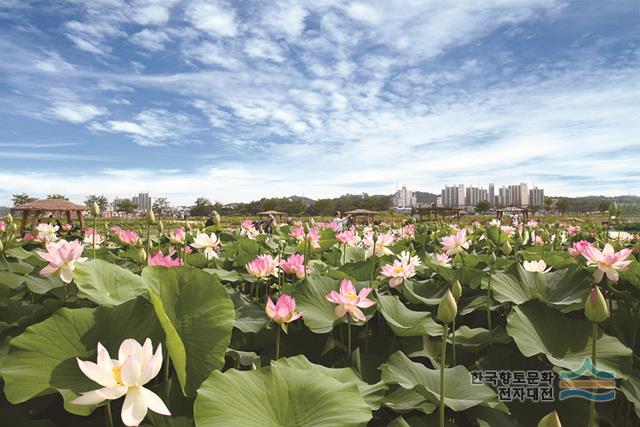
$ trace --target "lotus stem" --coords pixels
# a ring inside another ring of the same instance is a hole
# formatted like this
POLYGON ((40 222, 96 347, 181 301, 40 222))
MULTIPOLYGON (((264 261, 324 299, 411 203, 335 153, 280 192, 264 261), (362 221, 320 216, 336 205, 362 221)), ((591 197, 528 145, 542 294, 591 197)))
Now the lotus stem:
POLYGON ((492 275, 493 269, 490 269, 490 271, 487 290, 487 303, 486 307, 487 321, 488 329, 491 333, 492 329, 491 308, 491 287, 492 275))
POLYGON ((456 320, 454 317, 452 324, 452 365, 455 366, 456 364, 456 320))
POLYGON ((445 427, 445 406, 444 401, 445 385, 446 381, 445 376, 446 350, 447 339, 448 331, 448 324, 444 323, 443 326, 443 333, 440 364, 440 391, 439 414, 439 427, 445 427))
POLYGON ((258 279, 255 284, 255 296, 257 303, 259 300, 259 295, 260 279, 258 279))
POLYGON ((150 256, 151 248, 150 232, 151 224, 147 224, 146 235, 146 243, 147 255, 150 256))
POLYGON ((96 240, 97 220, 97 216, 94 215, 93 222, 92 244, 92 251, 93 259, 97 258, 96 257, 96 240))
POLYGON ((343 245, 342 263, 343 266, 346 262, 346 250, 347 246, 345 242, 343 245))
POLYGON ((276 329, 276 354, 275 359, 278 360, 280 356, 280 344, 281 336, 280 329, 282 329, 278 326, 276 329))
MULTIPOLYGON (((592 361, 592 365, 594 369, 594 375, 596 372, 597 343, 598 327, 598 322, 592 322, 592 352, 591 357, 592 361)), ((596 411, 595 400, 591 398, 590 405, 589 422, 588 427, 596 427, 596 411)), ((593 393, 597 395, 597 374, 595 378, 596 385, 595 385, 593 393)))
POLYGON ((170 385, 169 379, 170 361, 169 351, 167 347, 166 352, 166 354, 164 360, 163 387, 164 395, 166 403, 170 402, 169 401, 170 385))
POLYGON ((348 344, 348 355, 350 359, 351 359, 352 350, 351 352, 352 346, 351 327, 351 319, 350 315, 347 315, 347 334, 348 340, 347 338, 348 344))
POLYGON ((105 423, 107 427, 112 427, 114 426, 113 421, 111 410, 110 400, 107 400, 107 403, 105 407, 105 423))

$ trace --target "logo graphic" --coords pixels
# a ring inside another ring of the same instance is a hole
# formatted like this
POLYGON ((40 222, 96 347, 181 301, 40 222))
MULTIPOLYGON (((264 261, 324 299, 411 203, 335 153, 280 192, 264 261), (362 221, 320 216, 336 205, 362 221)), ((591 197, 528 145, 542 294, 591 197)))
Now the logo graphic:
POLYGON ((593 366, 591 359, 586 358, 583 363, 577 370, 562 372, 559 374, 560 380, 559 386, 560 388, 559 399, 564 400, 570 398, 580 398, 593 401, 602 402, 607 402, 615 399, 615 377, 613 372, 603 371, 599 370, 593 366))

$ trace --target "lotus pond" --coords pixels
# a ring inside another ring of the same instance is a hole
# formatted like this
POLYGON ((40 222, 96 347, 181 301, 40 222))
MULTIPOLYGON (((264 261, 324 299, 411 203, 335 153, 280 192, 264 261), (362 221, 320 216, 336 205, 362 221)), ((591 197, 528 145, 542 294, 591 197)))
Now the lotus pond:
POLYGON ((0 412, 3 426, 114 426, 118 425, 263 427, 268 426, 640 426, 639 302, 640 290, 639 236, 590 224, 476 222, 470 225, 439 223, 382 224, 341 229, 333 223, 296 222, 277 226, 266 235, 247 222, 234 229, 149 220, 138 229, 104 226, 73 231, 42 224, 30 234, 20 237, 10 216, 0 222, 0 371, 3 394, 0 412))

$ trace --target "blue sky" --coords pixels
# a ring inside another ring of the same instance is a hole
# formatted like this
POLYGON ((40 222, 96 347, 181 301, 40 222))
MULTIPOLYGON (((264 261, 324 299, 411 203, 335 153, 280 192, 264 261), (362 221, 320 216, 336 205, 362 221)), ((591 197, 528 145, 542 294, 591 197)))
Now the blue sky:
POLYGON ((225 202, 295 194, 313 197, 335 196, 348 192, 391 193, 401 184, 423 191, 438 191, 444 184, 501 185, 524 181, 544 187, 548 195, 640 194, 640 98, 638 2, 628 1, 493 0, 489 1, 336 1, 100 0, 36 1, 0 0, 0 204, 6 204, 14 192, 25 192, 38 196, 62 192, 81 202, 88 193, 128 196, 143 190, 177 203, 191 203, 198 195, 225 202))

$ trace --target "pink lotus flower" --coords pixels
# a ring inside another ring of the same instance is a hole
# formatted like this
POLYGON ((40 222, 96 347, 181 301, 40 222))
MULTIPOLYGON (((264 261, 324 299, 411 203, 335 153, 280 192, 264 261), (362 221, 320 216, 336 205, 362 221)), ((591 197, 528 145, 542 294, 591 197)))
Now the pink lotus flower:
MULTIPOLYGON (((314 227, 309 229, 307 236, 307 240, 310 246, 317 249, 320 248, 319 239, 320 241, 320 235, 318 229, 314 227)), ((299 242, 303 242, 305 238, 305 233, 303 227, 294 227, 289 234, 290 236, 295 238, 299 242)))
POLYGON ((278 262, 269 253, 264 255, 260 255, 255 259, 251 262, 247 263, 245 267, 248 273, 254 277, 259 278, 266 278, 270 276, 277 276, 277 270, 278 262))
POLYGON ((102 386, 102 388, 84 393, 70 403, 78 405, 95 405, 107 400, 114 400, 126 395, 122 408, 121 415, 122 422, 128 426, 138 426, 146 416, 149 409, 159 414, 170 416, 170 412, 160 397, 150 390, 143 386, 156 376, 161 370, 163 357, 161 344, 159 344, 154 355, 151 341, 148 337, 142 346, 134 339, 127 339, 120 344, 118 359, 112 359, 106 349, 99 342, 97 346, 97 363, 76 359, 80 369, 88 378, 102 386))
POLYGON ((283 293, 278 299, 276 303, 274 304, 271 298, 267 298, 267 304, 265 310, 268 317, 281 326, 283 330, 287 333, 288 326, 287 324, 296 320, 302 316, 304 312, 297 313, 295 310, 296 304, 295 299, 283 293))
POLYGON ((36 239, 36 238, 33 234, 29 233, 25 233, 23 240, 28 241, 35 241, 36 239))
POLYGON ((340 286, 340 294, 334 290, 326 295, 327 300, 338 305, 335 309, 335 315, 339 318, 344 316, 348 313, 354 321, 366 321, 366 317, 360 308, 367 308, 373 306, 376 302, 367 298, 368 294, 372 291, 372 288, 364 287, 358 295, 355 288, 350 280, 342 279, 340 286))
POLYGON ((169 255, 164 256, 162 251, 158 251, 153 257, 148 256, 148 266, 155 266, 174 267, 182 265, 182 260, 178 259, 174 259, 169 255))
POLYGON ((414 224, 410 224, 402 228, 401 233, 402 237, 405 239, 409 239, 414 237, 415 231, 415 226, 414 224))
POLYGON ((0 232, 4 232, 6 229, 6 223, 2 220, 0 220, 0 232))
POLYGON ((393 263, 382 266, 381 270, 381 274, 386 277, 390 278, 389 285, 390 287, 394 288, 402 284, 404 280, 415 276, 415 266, 420 264, 420 259, 416 256, 412 257, 409 252, 403 251, 393 263))
POLYGON ((137 246, 140 242, 140 237, 136 232, 128 230, 124 230, 120 229, 116 234, 117 234, 118 239, 123 246, 137 246))
POLYGON ((178 227, 174 232, 170 233, 170 234, 169 238, 172 243, 180 245, 184 244, 186 239, 186 233, 183 227, 178 227))
POLYGON ((504 226, 500 226, 500 230, 510 236, 513 236, 515 232, 515 227, 507 225, 502 225, 504 226))
POLYGON ((438 266, 446 268, 450 268, 452 267, 451 262, 451 258, 445 253, 437 253, 433 255, 433 260, 434 264, 438 265, 438 266))
POLYGON ((50 263, 40 271, 40 275, 47 277, 54 275, 60 277, 63 282, 70 283, 73 279, 73 273, 76 262, 83 262, 87 259, 81 257, 84 247, 77 239, 69 243, 63 239, 58 242, 50 242, 45 245, 48 252, 36 252, 40 257, 50 263))
POLYGON ((568 252, 571 256, 575 257, 583 253, 584 250, 588 247, 592 246, 593 245, 589 242, 585 240, 582 240, 578 242, 574 242, 571 248, 568 248, 568 252))
POLYGON ((284 259, 280 260, 280 267, 285 273, 294 275, 298 278, 301 279, 305 277, 304 259, 303 255, 293 253, 285 261, 284 259))
POLYGON ((374 231, 368 231, 365 235, 362 241, 367 249, 365 256, 367 258, 371 257, 375 253, 376 257, 381 257, 387 255, 391 255, 394 253, 387 247, 394 242, 395 239, 392 232, 382 233, 377 234, 377 239, 375 243, 375 249, 373 239, 374 235, 374 231))
POLYGON ((536 235, 534 239, 533 240, 534 245, 538 245, 539 246, 544 245, 544 243, 543 239, 539 236, 536 235))
POLYGON ((445 236, 441 238, 441 243, 445 252, 450 256, 452 256, 465 250, 469 249, 469 241, 465 234, 465 230, 461 230, 456 233, 457 234, 445 236))
POLYGON ((65 231, 70 231, 72 228, 73 227, 72 224, 67 223, 62 225, 62 229, 65 231))
POLYGON ((347 246, 351 247, 355 247, 360 241, 356 231, 352 229, 349 229, 336 234, 336 239, 341 243, 347 246))
POLYGON ((526 225, 531 228, 537 228, 539 224, 537 220, 529 220, 526 225))
POLYGON ((593 246, 586 247, 581 253, 588 261, 589 265, 596 265, 598 269, 594 272, 594 279, 595 283, 599 283, 605 274, 614 283, 619 280, 619 271, 625 271, 628 266, 633 260, 626 260, 632 254, 632 249, 626 248, 616 253, 613 247, 608 242, 602 251, 593 246))
POLYGON ((569 236, 573 236, 581 232, 581 227, 579 226, 568 226, 566 229, 567 232, 569 236))

